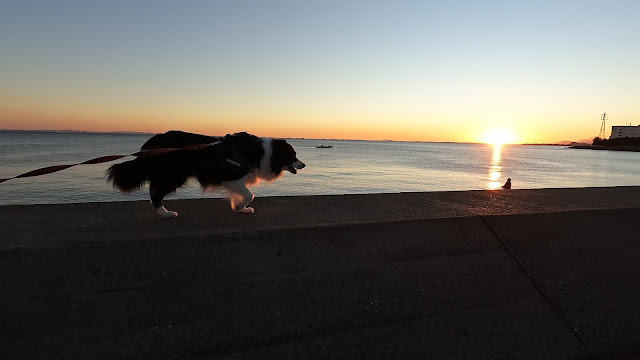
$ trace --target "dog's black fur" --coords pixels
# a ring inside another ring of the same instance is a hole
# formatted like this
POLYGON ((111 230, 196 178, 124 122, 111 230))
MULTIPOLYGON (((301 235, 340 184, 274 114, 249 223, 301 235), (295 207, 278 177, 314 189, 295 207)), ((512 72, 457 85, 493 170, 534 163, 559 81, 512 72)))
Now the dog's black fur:
POLYGON ((151 201, 158 212, 164 216, 177 216, 176 212, 168 212, 162 205, 163 198, 185 184, 189 178, 195 178, 204 189, 221 186, 227 188, 232 194, 232 207, 241 212, 253 212, 252 208, 246 208, 247 204, 253 200, 253 194, 245 187, 263 180, 273 181, 285 170, 295 173, 306 165, 297 159, 295 150, 285 140, 262 138, 243 132, 219 138, 179 131, 170 131, 166 133, 155 135, 142 146, 142 151, 163 148, 179 148, 199 144, 213 144, 198 150, 178 150, 158 155, 140 156, 133 160, 113 165, 107 170, 107 177, 114 187, 124 192, 140 189, 145 183, 149 182, 151 201), (241 198, 239 209, 234 203, 234 198, 241 198))

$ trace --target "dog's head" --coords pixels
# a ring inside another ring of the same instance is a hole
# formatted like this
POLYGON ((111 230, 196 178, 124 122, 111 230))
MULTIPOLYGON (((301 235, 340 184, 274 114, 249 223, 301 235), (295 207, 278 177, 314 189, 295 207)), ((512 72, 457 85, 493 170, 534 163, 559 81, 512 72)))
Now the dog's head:
POLYGON ((271 166, 273 174, 280 174, 284 169, 296 175, 298 169, 303 169, 306 165, 296 157, 296 153, 293 147, 284 140, 278 139, 272 141, 272 149, 271 166))

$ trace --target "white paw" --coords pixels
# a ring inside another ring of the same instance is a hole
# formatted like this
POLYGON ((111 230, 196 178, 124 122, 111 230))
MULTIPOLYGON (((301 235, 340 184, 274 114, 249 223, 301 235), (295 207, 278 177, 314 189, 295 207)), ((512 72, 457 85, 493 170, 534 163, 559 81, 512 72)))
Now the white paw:
POLYGON ((251 207, 245 207, 238 210, 238 211, 242 213, 248 214, 252 214, 254 213, 254 209, 251 207))
POLYGON ((162 207, 160 207, 155 209, 157 213, 161 216, 165 218, 177 217, 178 215, 178 213, 174 211, 169 211, 165 209, 163 205, 162 207))

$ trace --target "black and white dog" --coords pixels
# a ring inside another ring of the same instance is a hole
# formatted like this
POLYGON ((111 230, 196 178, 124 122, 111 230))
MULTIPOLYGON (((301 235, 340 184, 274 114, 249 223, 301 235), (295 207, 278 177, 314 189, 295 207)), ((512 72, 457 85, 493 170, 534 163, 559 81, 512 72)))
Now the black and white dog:
POLYGON ((149 181, 150 197, 155 210, 163 217, 176 217, 178 212, 166 210, 162 204, 163 198, 183 185, 191 178, 196 178, 204 190, 220 187, 226 188, 230 194, 231 207, 236 211, 244 213, 253 213, 254 209, 246 206, 255 198, 247 186, 257 184, 262 180, 272 182, 282 175, 284 169, 296 174, 298 169, 304 168, 305 164, 297 159, 295 149, 284 140, 278 139, 262 138, 243 132, 218 138, 209 136, 178 131, 170 131, 162 134, 155 135, 144 144, 141 149, 148 152, 148 156, 142 155, 133 160, 113 165, 107 170, 107 177, 114 187, 125 193, 139 189, 149 181), (166 149, 176 147, 180 150, 171 151, 154 155, 152 149, 166 149), (210 144, 192 149, 190 145, 210 144))

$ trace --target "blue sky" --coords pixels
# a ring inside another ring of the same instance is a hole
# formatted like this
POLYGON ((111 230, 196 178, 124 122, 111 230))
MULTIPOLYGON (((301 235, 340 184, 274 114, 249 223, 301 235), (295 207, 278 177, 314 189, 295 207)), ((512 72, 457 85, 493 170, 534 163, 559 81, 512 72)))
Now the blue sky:
POLYGON ((600 114, 607 111, 613 124, 639 123, 640 71, 639 21, 640 1, 187 1, 0 1, 0 128, 67 128, 97 130, 130 130, 159 132, 174 128, 207 133, 222 133, 244 130, 269 136, 455 141, 479 141, 485 131, 505 128, 520 142, 548 142, 597 136, 600 114))

